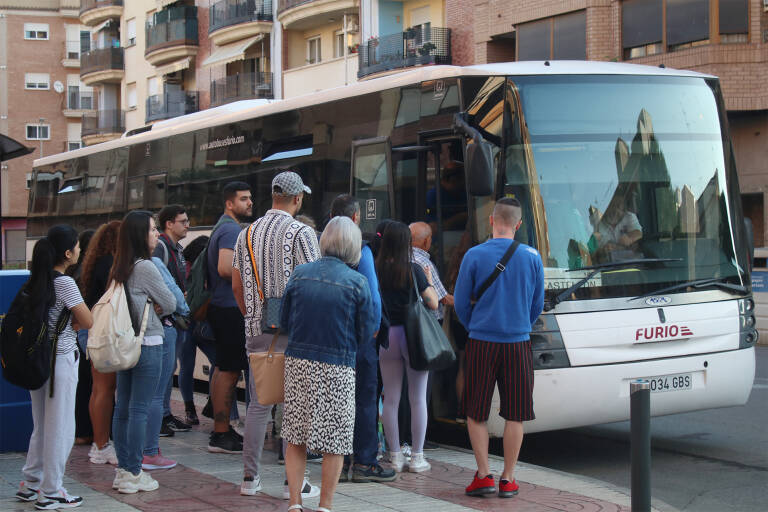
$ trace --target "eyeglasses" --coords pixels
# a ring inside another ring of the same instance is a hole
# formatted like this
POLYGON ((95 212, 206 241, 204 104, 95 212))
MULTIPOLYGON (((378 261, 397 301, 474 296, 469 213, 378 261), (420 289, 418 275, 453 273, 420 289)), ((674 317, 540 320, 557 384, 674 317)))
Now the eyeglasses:
POLYGON ((180 223, 183 225, 190 225, 190 223, 189 219, 184 219, 180 220, 177 220, 173 222, 180 223))

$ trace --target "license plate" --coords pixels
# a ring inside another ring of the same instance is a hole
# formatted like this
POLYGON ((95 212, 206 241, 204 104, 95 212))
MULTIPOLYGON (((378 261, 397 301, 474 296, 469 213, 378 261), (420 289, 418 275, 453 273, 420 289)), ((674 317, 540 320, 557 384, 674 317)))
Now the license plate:
POLYGON ((662 375, 664 376, 647 377, 644 379, 649 381, 650 389, 653 393, 687 390, 691 389, 692 385, 692 373, 680 373, 682 374, 662 375))

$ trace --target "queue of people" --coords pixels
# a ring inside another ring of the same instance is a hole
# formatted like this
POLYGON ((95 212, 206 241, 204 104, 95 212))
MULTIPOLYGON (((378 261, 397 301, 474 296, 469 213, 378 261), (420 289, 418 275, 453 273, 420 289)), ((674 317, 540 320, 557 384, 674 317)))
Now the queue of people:
POLYGON ((443 309, 452 307, 468 334, 461 414, 465 414, 479 469, 465 493, 475 496, 497 492, 488 464, 487 419, 496 382, 502 395, 501 416, 505 418, 505 465, 497 495, 508 498, 518 492, 513 473, 522 438, 522 422, 533 419, 531 346, 527 334, 543 307, 543 269, 537 251, 513 241, 521 220, 520 204, 514 199, 499 199, 490 220, 495 238, 466 252, 455 280, 454 295, 448 294, 429 255, 431 232, 430 224, 387 221, 370 243, 362 239, 359 202, 350 195, 341 195, 332 202, 329 220, 321 234, 298 218, 305 195, 312 192, 294 171, 283 171, 272 180, 272 208, 244 229, 241 224, 252 215, 251 187, 245 182, 229 182, 222 190, 223 212, 208 238, 201 237, 184 249, 179 242, 187 236, 190 220, 183 206, 169 204, 155 219, 149 211, 134 211, 97 229, 81 259, 78 235, 70 226, 55 226, 35 245, 26 293, 41 300, 50 295, 55 301, 48 318, 52 330, 62 311, 71 311, 72 319, 58 337, 55 394, 48 398, 47 385, 32 394, 34 428, 17 498, 44 510, 80 506, 82 498, 70 495, 62 485, 64 469, 75 438, 75 399, 80 359, 88 348, 76 342, 94 323, 90 310, 113 282, 124 285, 134 328, 147 316, 139 360, 133 368, 106 374, 91 368, 89 410, 92 463, 116 465, 113 488, 121 493, 150 492, 159 487, 148 471, 174 467, 177 462, 163 457, 158 438, 189 430, 200 422, 192 398, 191 371, 197 346, 211 361, 210 404, 214 426, 207 449, 213 453, 242 454, 244 466, 240 494, 248 497, 261 491, 261 457, 274 403, 264 403, 248 360, 271 349, 284 355, 284 388, 275 419, 285 463, 284 499, 289 500, 289 510, 302 510, 302 499, 320 496, 319 511, 329 512, 338 482, 388 482, 403 471, 424 472, 432 467, 423 453, 427 424, 429 372, 410 367, 406 332, 407 310, 416 293, 442 321, 443 309), (193 260, 203 256, 210 299, 205 316, 192 321, 185 291, 193 260), (246 373, 248 402, 243 436, 232 427, 236 385, 242 371, 246 373), (177 361, 186 415, 183 421, 170 412, 170 391, 177 361), (322 455, 321 486, 311 485, 305 470, 307 456, 322 455), (409 433, 401 432, 397 415, 405 381, 410 414, 409 433), (382 422, 388 450, 385 464, 379 458, 377 428, 380 395, 383 400, 382 422), (485 284, 506 251, 513 255, 493 284, 485 284), (401 436, 410 434, 410 458, 401 448, 401 436), (76 280, 63 274, 79 262, 76 280), (267 320, 274 314, 280 318, 276 330, 267 320))

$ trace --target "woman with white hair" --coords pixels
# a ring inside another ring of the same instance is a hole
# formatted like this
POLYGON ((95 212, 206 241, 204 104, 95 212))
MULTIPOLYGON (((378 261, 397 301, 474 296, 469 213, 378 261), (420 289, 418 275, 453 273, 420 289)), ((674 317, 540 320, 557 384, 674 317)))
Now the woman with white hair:
POLYGON ((373 305, 367 279, 351 268, 359 263, 361 248, 361 232, 351 219, 344 217, 333 217, 320 237, 321 259, 297 267, 287 284, 282 302, 280 326, 289 332, 289 342, 285 351, 285 394, 282 436, 286 444, 286 472, 290 494, 290 510, 302 510, 301 495, 307 450, 323 453, 321 496, 318 511, 329 512, 343 463, 343 456, 352 453, 355 413, 355 364, 357 347, 371 338, 375 330, 373 305))

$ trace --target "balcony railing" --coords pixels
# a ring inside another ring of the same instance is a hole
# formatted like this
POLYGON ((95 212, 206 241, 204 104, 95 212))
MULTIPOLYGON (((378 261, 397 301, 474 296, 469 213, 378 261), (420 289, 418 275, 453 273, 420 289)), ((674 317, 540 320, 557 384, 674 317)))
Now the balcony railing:
POLYGON ((68 91, 67 98, 67 109, 72 110, 91 110, 96 108, 95 95, 93 91, 81 91, 78 87, 73 87, 68 91))
POLYGON ((425 64, 451 64, 451 49, 450 41, 451 29, 447 28, 421 26, 400 33, 378 37, 361 44, 358 51, 359 66, 358 77, 362 77, 379 72, 425 64))
POLYGON ((84 14, 83 13, 93 9, 114 6, 123 6, 123 0, 80 0, 80 15, 84 14))
POLYGON ((211 105, 219 105, 235 101, 247 99, 273 99, 272 78, 272 73, 268 72, 257 72, 255 73, 248 73, 236 74, 212 81, 211 86, 211 105))
POLYGON ((198 30, 197 7, 191 6, 179 6, 162 10, 154 15, 153 20, 146 23, 146 54, 166 46, 189 45, 198 45, 198 30))
POLYGON ((222 0, 209 7, 209 33, 228 26, 255 21, 263 21, 270 22, 273 20, 272 9, 272 0, 222 0))
POLYGON ((150 96, 146 99, 146 115, 145 122, 149 122, 163 119, 167 119, 199 111, 198 95, 198 91, 167 91, 163 94, 150 96))
POLYGON ((124 48, 105 48, 103 49, 96 49, 86 53, 81 54, 80 73, 81 76, 91 73, 110 70, 124 70, 124 48))
POLYGON ((121 133, 125 131, 125 113, 121 110, 105 110, 82 115, 81 130, 81 137, 100 135, 121 133))
POLYGON ((278 15, 284 11, 299 5, 311 3, 316 0, 278 0, 278 15))

